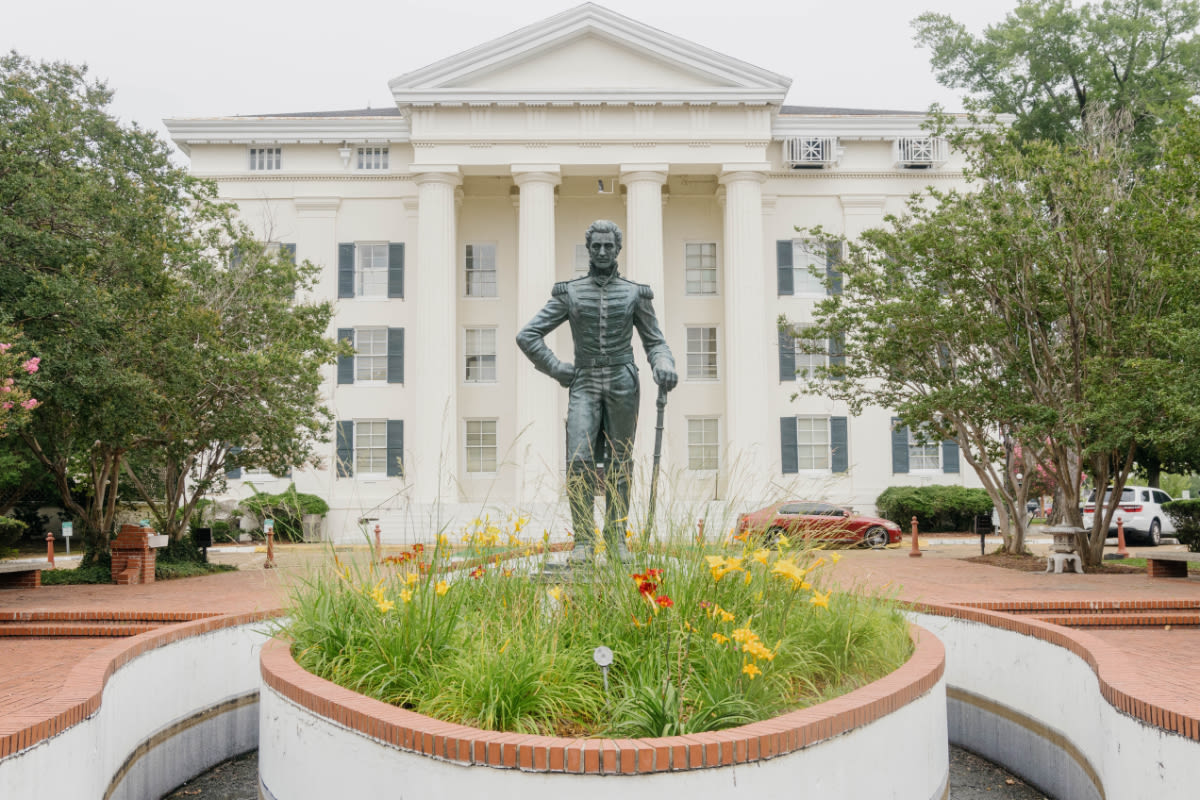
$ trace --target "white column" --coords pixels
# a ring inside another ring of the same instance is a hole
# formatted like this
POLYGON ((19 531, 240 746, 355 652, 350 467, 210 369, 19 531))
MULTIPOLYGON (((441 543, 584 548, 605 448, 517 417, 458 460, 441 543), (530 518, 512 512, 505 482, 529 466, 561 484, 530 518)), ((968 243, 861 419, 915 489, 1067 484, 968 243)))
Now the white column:
POLYGON ((421 166, 412 168, 418 188, 417 243, 414 302, 416 325, 407 342, 414 369, 410 372, 416 417, 406 427, 406 447, 409 451, 416 503, 452 503, 457 501, 456 477, 460 460, 458 450, 460 422, 456 403, 457 327, 457 280, 456 190, 463 180, 456 166, 421 166))
MULTIPOLYGON (((663 187, 668 179, 668 164, 622 164, 620 168, 620 180, 626 187, 627 220, 620 262, 621 272, 630 280, 649 285, 654 293, 654 307, 660 329, 667 335, 663 240, 663 187)), ((635 463, 646 476, 652 460, 656 408, 657 386, 649 369, 640 371, 641 389, 638 430, 634 451, 635 463)), ((679 349, 683 344, 667 340, 678 363, 683 359, 679 349)), ((646 502, 646 492, 637 491, 634 503, 646 502)), ((636 352, 641 352, 641 343, 635 331, 633 346, 636 352)), ((666 466, 665 451, 662 465, 666 466)))
MULTIPOLYGON (((558 444, 562 439, 558 405, 560 387, 552 378, 537 371, 529 360, 508 342, 502 350, 516 353, 517 443, 522 473, 518 494, 519 501, 547 502, 555 498, 560 488, 559 465, 563 457, 558 444)), ((548 299, 555 280, 555 186, 562 181, 558 165, 512 165, 513 180, 519 188, 517 305, 517 324, 522 327, 531 320, 548 299)), ((569 354, 560 354, 570 361, 569 354)))
POLYGON ((767 265, 764 260, 763 242, 764 238, 762 185, 766 178, 767 164, 726 164, 718 179, 724 188, 724 333, 725 436, 729 443, 728 460, 737 467, 740 474, 733 476, 731 491, 750 492, 769 485, 772 441, 768 416, 766 358, 777 339, 774 319, 769 318, 766 305, 766 283, 767 265))

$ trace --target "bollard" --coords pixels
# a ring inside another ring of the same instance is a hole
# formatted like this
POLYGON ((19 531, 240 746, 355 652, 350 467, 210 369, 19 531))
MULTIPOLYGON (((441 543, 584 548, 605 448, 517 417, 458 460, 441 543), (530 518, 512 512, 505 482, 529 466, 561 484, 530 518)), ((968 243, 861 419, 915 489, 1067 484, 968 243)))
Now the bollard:
POLYGON ((52 532, 47 532, 46 538, 47 548, 47 558, 52 568, 55 568, 54 536, 52 532))
POLYGON ((696 540, 698 544, 703 544, 705 540, 705 520, 701 518, 697 522, 698 532, 696 540))
POLYGON ((375 548, 376 558, 377 560, 382 561, 381 537, 381 526, 377 523, 374 527, 375 548))
POLYGON ((1126 549, 1124 531, 1124 525, 1122 517, 1118 517, 1117 522, 1117 555, 1119 559, 1127 558, 1129 554, 1126 549))
POLYGON ((911 550, 909 554, 910 557, 921 557, 922 555, 919 549, 918 540, 918 520, 916 516, 911 517, 911 550))
POLYGON ((266 569, 270 569, 275 568, 273 545, 273 540, 274 534, 273 529, 266 532, 267 542, 267 558, 264 567, 266 569))

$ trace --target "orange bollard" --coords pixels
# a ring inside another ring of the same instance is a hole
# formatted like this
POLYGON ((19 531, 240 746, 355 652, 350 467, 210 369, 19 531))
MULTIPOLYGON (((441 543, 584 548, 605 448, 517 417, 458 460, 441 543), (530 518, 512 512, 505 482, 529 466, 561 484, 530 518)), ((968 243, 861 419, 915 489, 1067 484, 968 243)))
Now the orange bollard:
POLYGON ((919 549, 918 540, 918 520, 916 516, 913 516, 911 520, 911 550, 909 554, 910 557, 921 557, 922 555, 919 549))
POLYGON ((1124 531, 1124 525, 1122 517, 1118 517, 1117 522, 1117 555, 1119 559, 1127 558, 1129 554, 1126 549, 1124 531))
POLYGON ((267 539, 267 559, 264 568, 269 569, 275 568, 273 545, 273 540, 274 534, 272 529, 266 533, 267 539))
POLYGON ((376 558, 382 561, 381 538, 381 526, 377 523, 374 528, 376 558))
POLYGON ((698 528, 697 541, 698 544, 703 544, 705 540, 705 521, 702 517, 701 519, 699 519, 697 524, 698 528))
POLYGON ((52 532, 47 532, 46 538, 47 546, 47 558, 52 568, 55 568, 54 536, 52 532))

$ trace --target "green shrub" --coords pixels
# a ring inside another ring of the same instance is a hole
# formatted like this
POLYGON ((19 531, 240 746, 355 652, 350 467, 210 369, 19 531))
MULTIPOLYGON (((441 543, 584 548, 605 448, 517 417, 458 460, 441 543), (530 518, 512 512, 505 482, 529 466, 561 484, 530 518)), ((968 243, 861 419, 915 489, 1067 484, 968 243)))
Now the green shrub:
POLYGON ((237 536, 229 522, 223 521, 214 521, 211 525, 213 543, 226 541, 233 542, 237 542, 237 536))
POLYGON ((325 515, 329 510, 329 506, 323 499, 315 495, 297 492, 293 483, 284 492, 277 494, 257 493, 252 497, 241 502, 241 509, 255 516, 261 521, 267 518, 273 519, 275 523, 274 530, 280 540, 301 541, 303 537, 302 518, 310 514, 325 515))
POLYGON ((972 531, 975 515, 990 514, 994 507, 985 490, 946 485, 932 485, 919 487, 906 486, 888 487, 876 500, 876 506, 880 515, 895 522, 907 530, 913 516, 917 517, 921 532, 972 531))
POLYGON ((74 569, 65 569, 43 570, 41 574, 42 585, 93 584, 105 584, 112 583, 111 570, 111 553, 94 553, 90 558, 86 556, 80 566, 74 569))
POLYGON ((1176 535, 1181 544, 1185 544, 1191 552, 1200 552, 1200 499, 1182 499, 1163 504, 1163 508, 1170 517, 1176 529, 1176 535))
POLYGON ((0 516, 0 554, 16 546, 27 528, 27 524, 19 520, 5 516, 0 516))

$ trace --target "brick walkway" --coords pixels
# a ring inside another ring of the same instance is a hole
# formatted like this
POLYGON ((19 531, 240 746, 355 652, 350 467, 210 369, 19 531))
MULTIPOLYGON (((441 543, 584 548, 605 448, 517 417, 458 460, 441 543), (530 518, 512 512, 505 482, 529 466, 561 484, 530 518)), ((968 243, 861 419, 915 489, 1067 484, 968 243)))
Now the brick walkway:
MULTIPOLYGON (((931 545, 920 559, 908 557, 907 547, 882 551, 843 551, 842 562, 833 568, 842 584, 896 591, 902 600, 941 604, 1056 604, 1074 608, 1100 602, 1164 605, 1200 603, 1200 576, 1183 579, 1151 579, 1144 574, 1096 575, 1026 573, 960 561, 978 551, 969 545, 931 545)), ((104 613, 185 614, 239 613, 283 608, 288 581, 304 573, 304 556, 282 554, 280 570, 261 570, 261 558, 247 558, 240 571, 199 578, 161 582, 142 586, 49 586, 34 590, 0 590, 0 621, 48 611, 60 616, 76 611, 83 618, 104 613)), ((1200 718, 1200 626, 1085 629, 1073 632, 1080 637, 1094 637, 1107 645, 1100 668, 1124 691, 1193 718, 1200 718)), ((0 636, 0 737, 17 720, 54 712, 62 690, 86 688, 63 686, 71 667, 95 652, 121 641, 110 637, 33 638, 0 636)))

